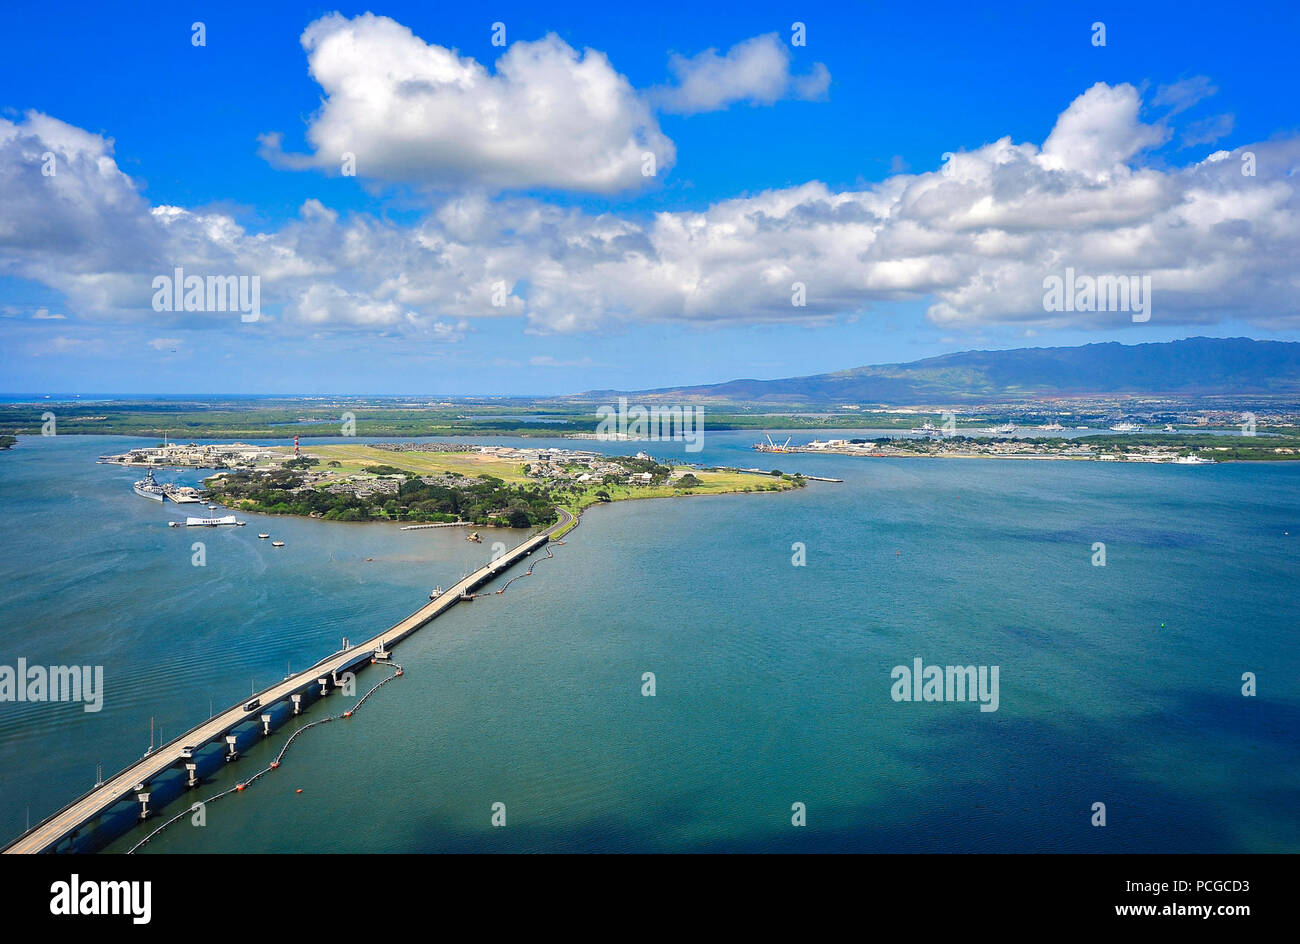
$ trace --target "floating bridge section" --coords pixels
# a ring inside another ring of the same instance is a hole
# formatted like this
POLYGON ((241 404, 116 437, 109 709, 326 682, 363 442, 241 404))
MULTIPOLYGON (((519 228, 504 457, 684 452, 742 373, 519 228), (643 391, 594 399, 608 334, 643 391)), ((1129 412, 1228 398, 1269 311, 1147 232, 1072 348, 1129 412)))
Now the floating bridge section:
POLYGON ((416 632, 462 599, 547 543, 551 534, 567 525, 573 516, 560 509, 560 520, 467 576, 432 601, 381 634, 329 656, 308 669, 297 673, 251 697, 260 700, 260 708, 245 712, 242 704, 228 709, 165 744, 32 827, 1 850, 5 853, 35 853, 57 851, 60 845, 122 801, 133 798, 141 804, 140 819, 149 815, 150 782, 183 764, 188 773, 187 786, 197 786, 195 753, 206 744, 226 740, 229 760, 237 758, 235 729, 258 721, 269 735, 271 715, 263 713, 276 704, 290 699, 298 715, 304 693, 319 685, 321 695, 341 683, 341 675, 369 661, 376 650, 392 646, 416 632))

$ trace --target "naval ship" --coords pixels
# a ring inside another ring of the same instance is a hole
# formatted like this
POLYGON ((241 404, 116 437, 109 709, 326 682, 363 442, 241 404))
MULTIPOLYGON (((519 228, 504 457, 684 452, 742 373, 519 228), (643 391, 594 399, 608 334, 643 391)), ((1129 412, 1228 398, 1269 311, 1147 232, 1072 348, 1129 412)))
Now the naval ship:
POLYGON ((166 493, 164 486, 156 482, 153 476, 152 469, 148 469, 145 478, 134 483, 134 492, 142 497, 159 502, 165 501, 166 493))

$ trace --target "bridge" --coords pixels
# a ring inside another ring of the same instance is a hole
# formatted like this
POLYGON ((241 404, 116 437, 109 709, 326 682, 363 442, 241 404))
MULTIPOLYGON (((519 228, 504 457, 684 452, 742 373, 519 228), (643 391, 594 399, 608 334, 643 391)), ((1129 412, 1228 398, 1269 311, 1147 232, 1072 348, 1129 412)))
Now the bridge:
POLYGON ((269 734, 271 717, 262 713, 273 705, 291 698, 297 715, 302 694, 318 684, 323 695, 331 684, 339 684, 338 674, 368 660, 372 652, 395 644, 408 637, 505 570, 546 544, 551 534, 567 526, 574 516, 559 508, 560 520, 467 576, 432 601, 381 634, 336 653, 251 697, 261 703, 257 708, 247 712, 242 704, 228 709, 147 754, 143 758, 50 815, 4 847, 3 853, 37 853, 50 851, 123 800, 134 796, 141 804, 141 819, 148 814, 149 782, 183 763, 190 772, 188 786, 197 785, 193 755, 204 745, 225 738, 228 745, 228 760, 236 758, 234 729, 259 719, 269 734))

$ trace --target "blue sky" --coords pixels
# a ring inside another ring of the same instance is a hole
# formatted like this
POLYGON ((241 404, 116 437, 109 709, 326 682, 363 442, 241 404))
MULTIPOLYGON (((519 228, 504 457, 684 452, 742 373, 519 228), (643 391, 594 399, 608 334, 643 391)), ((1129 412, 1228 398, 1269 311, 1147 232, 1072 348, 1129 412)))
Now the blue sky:
POLYGON ((454 5, 393 3, 378 7, 134 4, 128 11, 48 4, 9 9, 0 56, 0 256, 0 389, 6 392, 560 393, 805 374, 968 349, 1240 335, 1296 339, 1296 92, 1293 48, 1300 17, 1291 5, 1131 4, 975 5, 747 4, 725 12, 693 4, 454 5), (1042 276, 1068 265, 1095 273, 1153 274, 1154 317, 1138 325, 1121 313, 1067 319, 1036 304, 1042 276), (206 275, 260 275, 264 317, 251 325, 225 313, 153 311, 151 281, 175 265, 206 275), (648 141, 663 165, 648 179, 625 162, 648 141), (944 152, 975 156, 954 175, 964 192, 943 191, 944 152), (1257 154, 1258 175, 1212 176, 1257 154), (357 154, 357 176, 337 173, 343 147, 357 154), (510 288, 506 307, 484 301, 499 280, 510 288), (39 158, 51 152, 62 172, 42 179, 39 158), (808 305, 789 305, 793 281, 807 285, 808 305), (791 45, 793 22, 805 23, 807 45, 791 45), (460 78, 454 94, 438 85, 448 68, 460 78), (206 46, 191 44, 193 22, 204 23, 206 46), (493 22, 504 23, 506 46, 493 46, 493 22), (590 96, 586 110, 570 107, 577 87, 590 96), (1106 46, 1092 44, 1095 21, 1105 23, 1106 46))

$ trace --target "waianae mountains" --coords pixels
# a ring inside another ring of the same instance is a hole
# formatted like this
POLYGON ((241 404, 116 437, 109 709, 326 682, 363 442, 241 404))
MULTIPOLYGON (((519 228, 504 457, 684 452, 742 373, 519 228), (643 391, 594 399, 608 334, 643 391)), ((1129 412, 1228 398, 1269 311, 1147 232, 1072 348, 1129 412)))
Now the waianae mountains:
MULTIPOLYGON (((670 400, 763 403, 837 404, 846 403, 919 404, 1004 401, 1036 398, 1139 395, 1189 397, 1257 396, 1278 397, 1300 395, 1300 343, 1233 338, 1223 339, 1199 337, 1175 341, 1126 345, 1111 341, 1080 346, 949 353, 912 362, 866 366, 811 376, 768 380, 741 379, 715 384, 621 393, 652 401, 670 400)), ((620 391, 590 391, 581 399, 598 399, 621 395, 620 391)))

